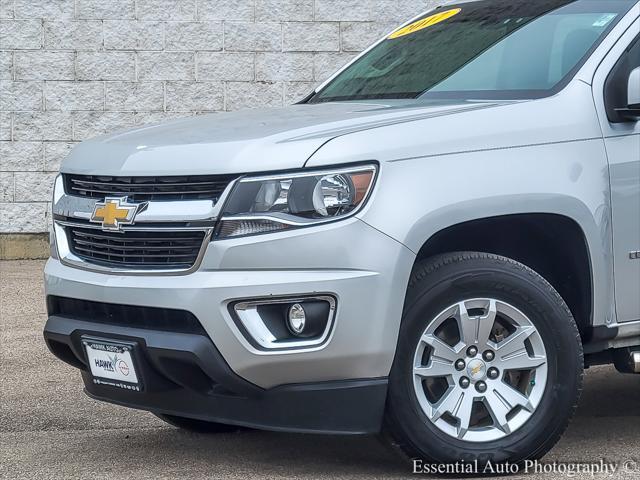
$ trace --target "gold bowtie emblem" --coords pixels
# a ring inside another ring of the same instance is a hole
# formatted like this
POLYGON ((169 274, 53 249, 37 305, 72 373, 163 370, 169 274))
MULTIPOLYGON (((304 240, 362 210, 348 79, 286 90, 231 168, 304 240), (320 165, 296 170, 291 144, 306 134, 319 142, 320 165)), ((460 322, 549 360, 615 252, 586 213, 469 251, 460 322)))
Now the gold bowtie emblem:
POLYGON ((478 365, 476 366, 471 368, 471 374, 474 375, 478 374, 481 370, 482 369, 482 365, 478 365))
POLYGON ((127 202, 127 197, 115 197, 113 198, 106 198, 104 202, 97 202, 92 215, 90 221, 94 223, 102 223, 102 230, 121 230, 121 226, 133 224, 140 205, 138 204, 132 204, 127 202))

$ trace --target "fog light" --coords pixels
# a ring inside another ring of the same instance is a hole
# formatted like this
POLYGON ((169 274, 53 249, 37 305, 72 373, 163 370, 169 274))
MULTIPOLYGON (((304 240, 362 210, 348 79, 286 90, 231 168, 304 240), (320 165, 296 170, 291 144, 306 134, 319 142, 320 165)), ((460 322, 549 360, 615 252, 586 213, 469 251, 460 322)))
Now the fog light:
POLYGON ((289 308, 288 317, 288 327, 291 333, 296 336, 302 334, 306 326, 306 314, 304 309, 301 304, 296 303, 289 308))
POLYGON ((262 350, 305 348, 317 347, 325 342, 329 337, 336 312, 336 301, 334 297, 329 295, 321 295, 315 296, 309 295, 298 297, 267 298, 243 301, 229 304, 229 310, 240 331, 251 344, 255 348, 262 350))

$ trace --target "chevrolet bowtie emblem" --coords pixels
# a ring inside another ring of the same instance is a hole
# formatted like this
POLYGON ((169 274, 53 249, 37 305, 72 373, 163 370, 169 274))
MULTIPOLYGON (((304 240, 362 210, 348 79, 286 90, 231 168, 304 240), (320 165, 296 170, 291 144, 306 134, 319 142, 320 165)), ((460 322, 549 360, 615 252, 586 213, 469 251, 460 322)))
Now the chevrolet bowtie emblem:
POLYGON ((138 212, 145 204, 138 204, 128 203, 127 197, 108 197, 102 202, 97 202, 92 215, 90 221, 94 223, 100 223, 103 230, 116 231, 121 230, 122 225, 130 225, 134 223, 135 217, 138 212))

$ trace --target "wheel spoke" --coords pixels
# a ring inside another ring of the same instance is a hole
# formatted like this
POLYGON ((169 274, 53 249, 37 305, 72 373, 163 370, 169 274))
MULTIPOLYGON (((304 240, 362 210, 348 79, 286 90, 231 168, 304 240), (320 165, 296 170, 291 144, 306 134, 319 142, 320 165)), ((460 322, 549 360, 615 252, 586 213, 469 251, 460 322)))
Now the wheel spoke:
POLYGON ((449 412, 460 421, 457 428, 457 435, 459 439, 463 439, 469 429, 473 411, 474 402, 474 398, 470 391, 463 393, 464 397, 459 404, 456 412, 449 412))
POLYGON ((468 346, 476 343, 478 326, 478 321, 477 317, 470 317, 463 301, 458 304, 458 309, 456 319, 458 326, 461 342, 468 346))
POLYGON ((465 394, 460 388, 455 386, 449 388, 435 405, 432 406, 432 413, 431 417, 432 421, 436 421, 442 417, 447 412, 454 414, 451 412, 457 411, 464 398, 465 394))
POLYGON ((499 360, 511 356, 517 352, 526 352, 525 340, 529 338, 535 331, 535 328, 530 326, 526 326, 524 327, 518 327, 516 331, 499 343, 498 343, 496 348, 499 360))
POLYGON ((487 315, 479 319, 478 331, 477 340, 479 345, 487 345, 492 330, 495 322, 497 311, 496 300, 490 300, 487 315))
POLYGON ((427 334, 422 337, 422 341, 428 344, 433 350, 432 355, 432 359, 435 358, 453 363, 458 357, 458 353, 451 347, 434 335, 430 334, 427 334))
POLYGON ((501 401, 504 404, 508 407, 509 411, 519 405, 528 411, 533 411, 533 408, 528 398, 523 394, 511 386, 503 382, 494 388, 494 393, 501 401))
POLYGON ((506 357, 502 357, 499 361, 500 365, 503 370, 534 370, 545 364, 547 360, 545 356, 536 356, 530 357, 525 349, 524 353, 517 353, 506 357))
POLYGON ((494 421, 495 426, 501 430, 506 434, 510 434, 511 430, 507 418, 507 414, 512 410, 503 402, 502 398, 496 395, 496 391, 494 389, 486 398, 485 405, 494 421))
POLYGON ((487 344, 492 329, 495 321, 497 309, 495 300, 490 300, 486 316, 476 316, 470 317, 464 302, 459 303, 456 319, 458 326, 461 341, 467 346, 474 345, 478 345, 483 346, 487 344))
POLYGON ((423 377, 441 377, 448 376, 452 374, 453 367, 451 362, 445 362, 438 359, 432 358, 428 366, 418 366, 414 367, 414 374, 423 377))

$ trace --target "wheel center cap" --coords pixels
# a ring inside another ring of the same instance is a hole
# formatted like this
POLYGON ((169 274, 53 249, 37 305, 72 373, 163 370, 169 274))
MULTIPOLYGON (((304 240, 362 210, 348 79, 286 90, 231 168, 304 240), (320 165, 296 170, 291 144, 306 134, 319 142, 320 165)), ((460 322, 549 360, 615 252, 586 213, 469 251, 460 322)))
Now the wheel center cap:
POLYGON ((478 359, 474 359, 468 363, 467 370, 468 376, 472 379, 476 381, 484 380, 486 378, 487 370, 486 364, 482 360, 478 359))

